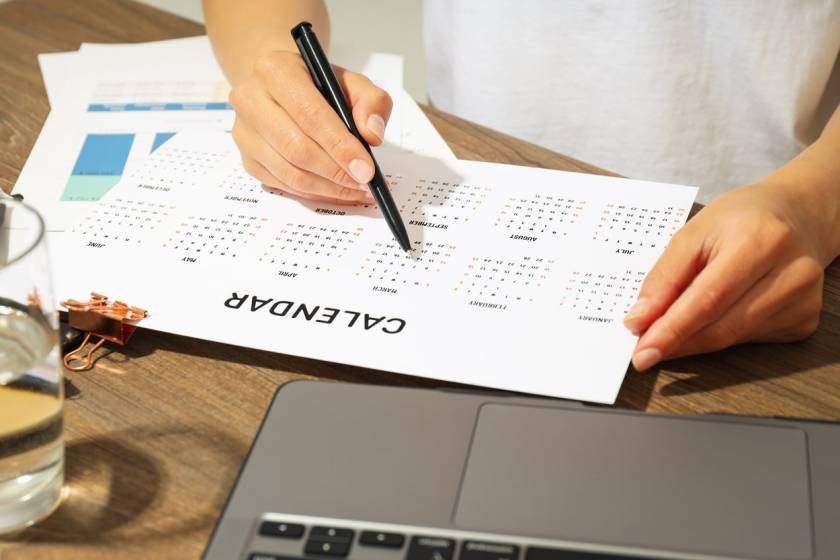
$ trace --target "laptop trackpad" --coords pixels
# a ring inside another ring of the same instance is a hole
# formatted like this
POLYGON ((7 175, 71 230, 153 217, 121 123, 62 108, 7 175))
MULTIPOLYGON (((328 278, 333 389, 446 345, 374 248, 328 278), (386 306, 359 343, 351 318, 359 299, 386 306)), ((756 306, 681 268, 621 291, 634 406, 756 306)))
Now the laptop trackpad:
POLYGON ((812 558, 811 522, 806 435, 800 430, 685 418, 667 418, 519 406, 488 404, 481 409, 454 519, 460 528, 601 544, 756 558, 803 559, 812 558))

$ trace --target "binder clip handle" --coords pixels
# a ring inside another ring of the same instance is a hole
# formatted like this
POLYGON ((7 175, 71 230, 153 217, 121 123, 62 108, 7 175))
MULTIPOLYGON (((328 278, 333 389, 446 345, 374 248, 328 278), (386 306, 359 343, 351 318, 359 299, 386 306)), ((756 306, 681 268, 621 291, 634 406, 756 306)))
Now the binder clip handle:
POLYGON ((94 333, 87 332, 80 346, 76 349, 64 355, 63 360, 64 365, 68 370, 76 372, 85 371, 91 369, 93 362, 93 354, 104 344, 105 339, 100 337, 98 341, 89 349, 85 355, 81 357, 76 357, 84 351, 94 333), (81 362, 81 364, 73 364, 73 362, 81 362))

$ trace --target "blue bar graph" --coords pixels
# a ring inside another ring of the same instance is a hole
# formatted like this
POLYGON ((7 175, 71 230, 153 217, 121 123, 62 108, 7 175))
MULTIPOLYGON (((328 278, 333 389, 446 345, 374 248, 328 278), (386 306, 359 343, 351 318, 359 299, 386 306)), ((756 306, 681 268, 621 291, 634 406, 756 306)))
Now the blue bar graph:
POLYGON ((135 138, 133 134, 90 134, 86 137, 70 176, 61 197, 63 201, 97 201, 120 180, 135 138))
POLYGON ((199 102, 161 103, 146 102, 142 103, 101 103, 89 104, 87 108, 87 112, 127 112, 150 111, 193 111, 216 110, 232 110, 232 106, 226 102, 199 102))
POLYGON ((176 134, 173 132, 160 132, 155 134, 151 150, 152 153, 159 147, 173 136, 176 134))

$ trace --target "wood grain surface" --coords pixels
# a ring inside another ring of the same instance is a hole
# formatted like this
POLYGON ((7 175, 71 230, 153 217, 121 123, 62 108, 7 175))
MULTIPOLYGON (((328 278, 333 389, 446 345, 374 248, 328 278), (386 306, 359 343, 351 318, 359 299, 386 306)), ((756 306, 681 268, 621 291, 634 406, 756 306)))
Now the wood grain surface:
MULTIPOLYGON (((440 386, 438 382, 140 330, 126 348, 104 349, 95 370, 67 375, 66 430, 66 496, 60 508, 48 520, 23 532, 0 539, 0 559, 198 558, 277 385, 298 378, 424 387, 440 386)), ((840 265, 836 262, 826 273, 824 310, 819 331, 805 342, 781 345, 748 345, 700 357, 671 361, 649 373, 629 372, 616 405, 634 409, 683 414, 718 412, 771 416, 775 415, 840 420, 840 265)), ((14 185, 49 109, 36 58, 37 53, 78 49, 81 42, 137 42, 203 34, 199 25, 147 7, 120 0, 19 0, 0 4, 0 174, 0 187, 7 191, 14 185)), ((426 112, 460 158, 598 173, 605 171, 434 110, 426 112)))

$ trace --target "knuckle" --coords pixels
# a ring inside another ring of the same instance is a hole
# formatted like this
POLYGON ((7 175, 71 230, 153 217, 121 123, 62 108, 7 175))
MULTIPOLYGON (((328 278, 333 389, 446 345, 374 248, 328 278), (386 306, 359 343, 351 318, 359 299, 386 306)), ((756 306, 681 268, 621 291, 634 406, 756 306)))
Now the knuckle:
POLYGON ((378 107, 383 107, 386 111, 386 116, 390 113, 393 107, 393 102, 389 94, 385 91, 379 88, 380 87, 373 86, 372 91, 372 100, 374 104, 378 107))
POLYGON ((814 317, 810 317, 792 330, 791 335, 792 340, 803 340, 813 335, 817 330, 819 326, 819 316, 814 317))
POLYGON ((334 194, 338 198, 344 200, 353 200, 357 199, 362 198, 362 194, 359 190, 352 189, 345 187, 339 187, 334 194))
POLYGON ((326 149, 332 156, 340 161, 349 161, 357 157, 354 152, 350 142, 348 140, 348 134, 338 134, 330 137, 327 141, 326 149))
POLYGON ((302 121, 305 129, 312 130, 316 130, 323 128, 328 116, 326 103, 319 99, 300 102, 297 111, 298 116, 302 121))
POLYGON ((819 290, 805 298, 805 299, 800 305, 805 322, 811 321, 815 321, 819 322, 820 315, 822 310, 822 291, 819 290))
POLYGON ((282 179, 284 183, 294 190, 306 193, 309 193, 312 189, 312 182, 308 174, 289 165, 289 168, 282 179))
POLYGON ((790 297, 812 291, 820 293, 824 277, 824 271, 821 265, 814 259, 810 257, 805 257, 796 260, 790 267, 789 272, 790 283, 789 292, 790 297))
POLYGON ((720 350, 738 342, 740 339, 740 334, 733 325, 725 321, 719 321, 714 324, 709 335, 709 341, 714 350, 720 350))
POLYGON ((234 121, 231 131, 232 137, 237 144, 246 143, 251 138, 252 130, 246 121, 238 117, 234 121))
POLYGON ((781 253, 790 246, 794 239, 794 232, 788 224, 775 217, 771 217, 765 221, 763 229, 762 236, 765 241, 765 247, 771 254, 776 255, 781 253))
POLYGON ((672 347, 678 347, 684 341, 686 337, 681 328, 675 326, 669 322, 665 322, 660 328, 660 332, 672 347))
POLYGON ((257 104, 258 95, 256 86, 250 81, 247 81, 231 89, 228 95, 228 100, 238 118, 247 117, 250 111, 252 111, 257 104))
POLYGON ((345 171, 341 168, 336 166, 329 178, 333 183, 342 185, 351 182, 355 183, 345 171))
POLYGON ((691 226, 689 222, 675 232, 672 236, 668 243, 668 249, 675 250, 685 247, 688 242, 692 239, 691 226))
POLYGON ((234 122, 233 126, 231 130, 231 135, 235 143, 239 146, 242 140, 243 130, 243 126, 240 119, 236 118, 234 122))
POLYGON ((306 141, 300 133, 286 131, 280 144, 281 148, 280 153, 289 161, 297 165, 301 165, 307 161, 310 157, 308 146, 306 141))
POLYGON ((707 315, 715 313, 720 307, 724 298, 723 293, 717 289, 707 288, 698 295, 698 305, 702 314, 707 315))
POLYGON ((259 169, 254 160, 248 157, 242 157, 242 165, 246 172, 250 175, 256 178, 258 173, 259 173, 259 169))
POLYGON ((646 276, 642 284, 640 291, 646 293, 656 290, 664 290, 670 292, 673 287, 673 283, 671 279, 671 275, 667 273, 662 266, 654 266, 646 276))
POLYGON ((731 344, 721 332, 715 331, 705 335, 703 347, 705 352, 714 352, 725 348, 731 344))
POLYGON ((385 97, 383 102, 385 107, 387 111, 387 114, 390 115, 393 109, 393 101, 391 97, 388 93, 383 90, 383 93, 385 97))
POLYGON ((244 95, 242 86, 236 86, 231 89, 229 93, 228 98, 229 103, 233 106, 235 110, 239 110, 244 101, 244 95))
POLYGON ((261 54, 257 57, 254 63, 254 71, 259 75, 264 77, 272 75, 278 67, 278 62, 274 53, 269 52, 261 54))
POLYGON ((798 274, 805 284, 810 286, 816 284, 821 285, 823 281, 825 271, 818 261, 812 258, 801 259, 800 267, 803 269, 798 274))

